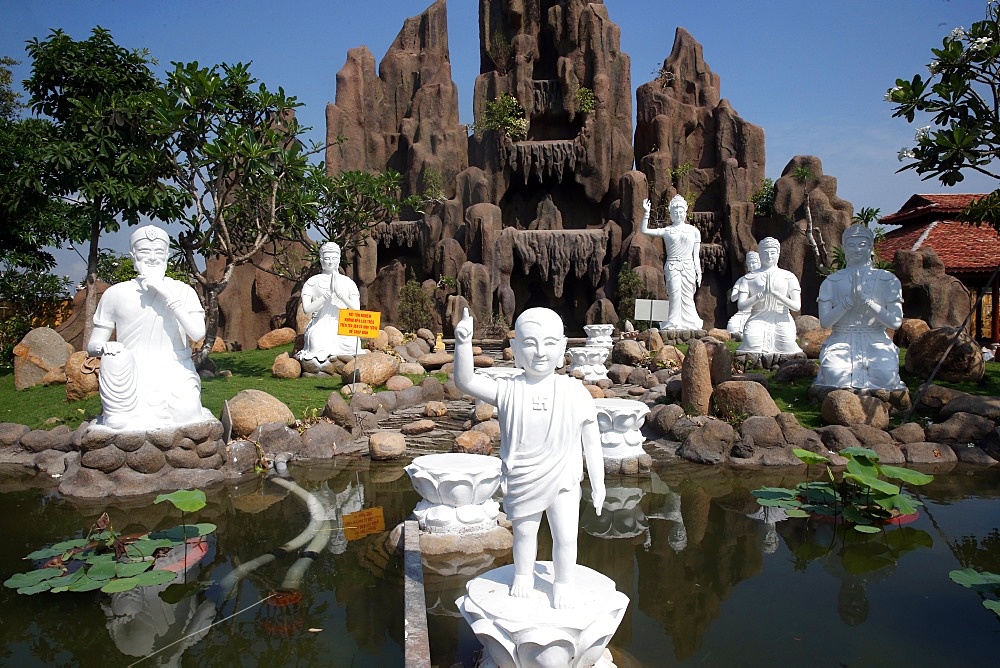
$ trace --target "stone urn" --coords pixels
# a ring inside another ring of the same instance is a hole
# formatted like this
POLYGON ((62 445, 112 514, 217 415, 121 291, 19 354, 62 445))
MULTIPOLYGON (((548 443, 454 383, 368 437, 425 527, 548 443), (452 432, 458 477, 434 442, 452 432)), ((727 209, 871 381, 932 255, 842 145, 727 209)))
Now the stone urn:
POLYGON ((570 362, 567 372, 572 375, 577 371, 581 372, 584 381, 595 381, 608 379, 605 363, 611 351, 609 347, 598 346, 568 347, 567 352, 570 358, 570 362))
POLYGON ((414 510, 421 530, 431 533, 444 533, 463 534, 487 531, 496 527, 500 506, 493 498, 499 487, 501 471, 501 462, 499 458, 465 453, 442 453, 416 457, 405 469, 414 487, 422 498, 414 510))
POLYGON ((609 349, 613 347, 612 333, 614 329, 614 325, 608 324, 596 324, 592 325, 585 325, 583 328, 587 336, 584 345, 588 347, 596 346, 608 348, 609 349))
POLYGON ((598 422, 605 457, 621 457, 643 453, 642 445, 645 440, 640 430, 650 409, 645 403, 633 400, 613 398, 595 399, 598 413, 598 422))

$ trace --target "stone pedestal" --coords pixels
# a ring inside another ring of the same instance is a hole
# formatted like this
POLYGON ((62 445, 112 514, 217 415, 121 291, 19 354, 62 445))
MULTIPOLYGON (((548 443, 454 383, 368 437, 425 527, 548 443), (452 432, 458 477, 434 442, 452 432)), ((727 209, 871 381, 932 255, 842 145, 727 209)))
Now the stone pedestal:
POLYGON ((497 526, 497 517, 500 510, 499 503, 492 499, 498 488, 500 480, 501 462, 499 458, 481 455, 458 453, 444 453, 416 457, 405 469, 418 493, 423 497, 414 510, 421 530, 432 533, 464 534, 491 530, 497 526))
POLYGON ((604 347, 610 350, 613 346, 612 334, 614 329, 614 325, 608 324, 595 324, 593 325, 585 325, 583 328, 587 336, 584 345, 588 347, 604 347))
POLYGON ((585 494, 586 501, 582 508, 581 523, 584 530, 590 535, 603 539, 626 538, 633 538, 648 532, 649 524, 641 504, 644 494, 642 488, 611 485, 606 483, 606 495, 601 514, 597 514, 593 506, 588 488, 585 494))
POLYGON ((651 463, 650 458, 645 452, 642 446, 645 440, 641 432, 645 416, 650 410, 646 403, 625 399, 595 399, 606 474, 620 473, 629 475, 648 470, 651 463))
POLYGON ((570 358, 570 364, 566 372, 571 375, 578 371, 582 374, 582 379, 586 381, 608 380, 607 369, 604 364, 610 353, 610 348, 600 346, 568 347, 567 352, 570 358))
POLYGON ((606 648, 622 619, 629 601, 627 596, 617 591, 611 579, 591 569, 577 565, 573 581, 578 604, 572 608, 556 609, 551 606, 552 582, 552 562, 535 562, 535 597, 523 598, 509 596, 509 589, 514 572, 512 564, 492 570, 470 581, 466 588, 466 595, 457 600, 458 608, 484 647, 486 653, 479 665, 492 667, 509 666, 609 667, 614 665, 606 648))

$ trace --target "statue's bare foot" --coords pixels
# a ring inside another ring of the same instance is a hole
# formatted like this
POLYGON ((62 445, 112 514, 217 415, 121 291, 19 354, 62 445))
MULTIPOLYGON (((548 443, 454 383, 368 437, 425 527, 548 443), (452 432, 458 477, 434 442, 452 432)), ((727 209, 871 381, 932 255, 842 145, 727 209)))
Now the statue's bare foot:
POLYGON ((571 584, 567 583, 554 583, 552 588, 553 594, 553 607, 557 609, 564 609, 577 607, 579 604, 579 600, 574 591, 571 584))
POLYGON ((510 589, 510 595, 516 597, 523 598, 527 598, 531 597, 534 591, 533 573, 528 574, 515 574, 510 589))

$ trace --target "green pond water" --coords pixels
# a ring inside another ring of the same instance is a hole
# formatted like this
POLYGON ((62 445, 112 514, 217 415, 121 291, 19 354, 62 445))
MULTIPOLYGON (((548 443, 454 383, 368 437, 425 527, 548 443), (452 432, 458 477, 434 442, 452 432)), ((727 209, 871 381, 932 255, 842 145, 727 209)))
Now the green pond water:
MULTIPOLYGON (((660 467, 653 475, 608 479, 609 501, 601 518, 585 506, 581 516, 580 562, 611 577, 632 602, 610 646, 618 666, 995 666, 1000 646, 1000 618, 982 606, 980 595, 950 581, 948 571, 966 566, 1000 573, 1000 470, 956 469, 913 491, 924 504, 916 520, 875 536, 863 536, 824 522, 780 519, 760 511, 749 491, 764 485, 794 486, 801 472, 728 472, 684 464, 660 467)), ((281 556, 241 580, 234 594, 226 599, 218 583, 235 567, 276 549, 304 529, 309 518, 303 503, 272 483, 256 481, 209 492, 207 507, 186 520, 217 524, 208 553, 185 579, 202 585, 166 602, 155 587, 111 595, 98 592, 25 595, 0 587, 0 666, 403 666, 402 560, 384 550, 384 533, 346 542, 340 530, 302 577, 299 600, 268 598, 282 583, 295 557, 281 556)), ((166 504, 115 500, 82 504, 61 499, 49 483, 16 470, 0 471, 0 577, 32 569, 24 554, 61 540, 78 537, 106 510, 118 532, 137 533, 179 525, 180 513, 166 504)), ((346 459, 329 466, 290 467, 289 477, 319 497, 334 525, 348 512, 381 506, 388 529, 405 520, 419 499, 400 463, 384 464, 346 459)), ((495 557, 425 564, 432 660, 438 666, 471 665, 479 645, 454 605, 471 571, 508 564, 509 553, 495 557)), ((544 535, 539 558, 550 558, 544 535)))

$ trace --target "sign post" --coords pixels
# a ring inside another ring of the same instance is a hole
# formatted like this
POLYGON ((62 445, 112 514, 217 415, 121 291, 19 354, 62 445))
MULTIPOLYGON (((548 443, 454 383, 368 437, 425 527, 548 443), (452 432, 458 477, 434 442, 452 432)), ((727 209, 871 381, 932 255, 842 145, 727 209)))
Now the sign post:
POLYGON ((338 336, 352 336, 357 337, 354 359, 354 373, 352 384, 357 383, 357 359, 360 347, 360 338, 376 338, 378 335, 381 312, 345 309, 340 309, 338 323, 338 336))

